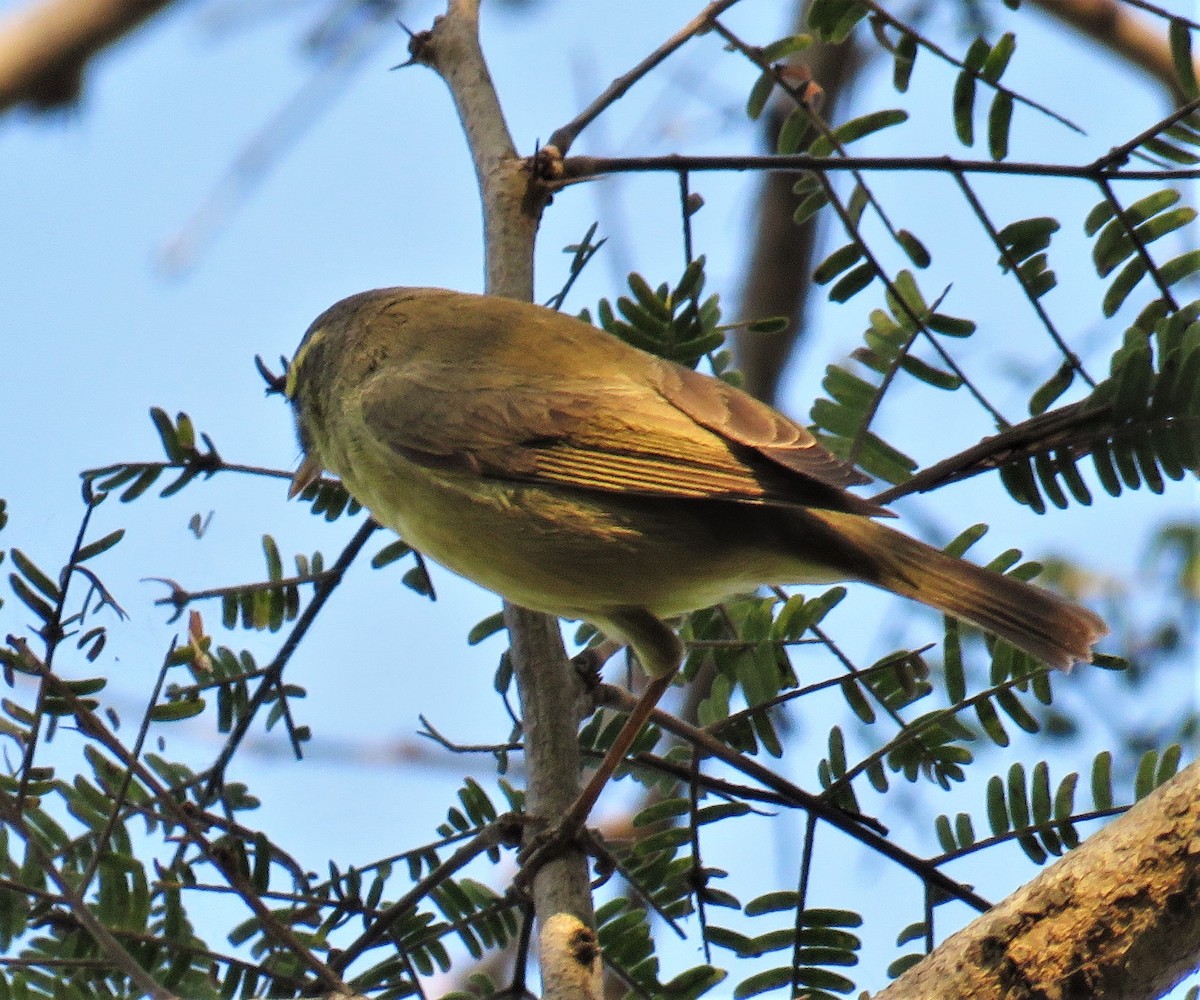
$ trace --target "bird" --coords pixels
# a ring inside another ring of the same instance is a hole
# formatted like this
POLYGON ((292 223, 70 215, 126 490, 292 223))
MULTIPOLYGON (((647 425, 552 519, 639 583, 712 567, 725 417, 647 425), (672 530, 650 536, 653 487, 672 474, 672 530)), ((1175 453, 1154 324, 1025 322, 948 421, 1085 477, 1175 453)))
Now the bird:
POLYGON ((285 384, 304 457, 290 487, 293 496, 330 470, 374 517, 430 559, 519 605, 564 618, 586 620, 612 639, 629 645, 651 679, 673 675, 684 652, 670 620, 762 586, 857 581, 898 594, 985 630, 1055 669, 1087 661, 1108 628, 1096 614, 1050 591, 955 557, 882 523, 891 512, 849 490, 870 479, 825 448, 807 428, 732 385, 636 348, 585 321, 529 302, 441 289, 396 287, 363 292, 338 301, 311 324, 288 367, 285 384))

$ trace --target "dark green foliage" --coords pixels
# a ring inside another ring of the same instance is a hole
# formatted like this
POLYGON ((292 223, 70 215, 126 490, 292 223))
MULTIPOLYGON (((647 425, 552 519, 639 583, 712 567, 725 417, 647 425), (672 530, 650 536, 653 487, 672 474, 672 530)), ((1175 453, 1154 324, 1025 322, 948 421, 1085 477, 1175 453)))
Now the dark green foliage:
MULTIPOLYGON (((834 453, 855 460, 863 469, 890 483, 903 483, 917 467, 915 462, 868 428, 883 395, 900 372, 931 387, 953 392, 963 384, 959 376, 917 356, 913 348, 920 336, 932 339, 935 334, 957 338, 971 335, 975 326, 970 321, 948 316, 927 305, 911 272, 901 272, 887 298, 888 310, 876 309, 870 313, 871 324, 864 333, 864 345, 854 350, 852 357, 861 367, 829 365, 822 385, 828 396, 815 402, 810 415, 822 440, 834 453)), ((836 252, 825 274, 852 258, 852 245, 836 252)))
MULTIPOLYGON (((618 298, 615 311, 608 299, 601 300, 597 308, 598 325, 636 347, 694 368, 702 358, 719 348, 724 340, 720 327, 719 299, 715 294, 701 301, 705 279, 703 258, 698 258, 689 265, 673 289, 665 283, 653 289, 639 274, 631 273, 627 278, 632 297, 618 298)), ((591 314, 585 310, 580 318, 592 323, 591 314)))
POLYGON ((1124 343, 1113 357, 1110 376, 1082 402, 1043 415, 1040 419, 1047 432, 1000 469, 1001 478, 1012 497, 1042 513, 1047 502, 1064 509, 1071 499, 1087 504, 1092 499, 1079 464, 1087 457, 1102 488, 1112 495, 1143 487, 1162 493, 1166 480, 1179 480, 1200 465, 1200 345, 1200 301, 1154 323, 1151 333, 1137 326, 1127 331, 1124 343))
POLYGON ((809 6, 807 17, 808 28, 821 40, 832 43, 837 43, 845 40, 860 20, 868 14, 869 9, 867 5, 856 0, 815 0, 809 6))

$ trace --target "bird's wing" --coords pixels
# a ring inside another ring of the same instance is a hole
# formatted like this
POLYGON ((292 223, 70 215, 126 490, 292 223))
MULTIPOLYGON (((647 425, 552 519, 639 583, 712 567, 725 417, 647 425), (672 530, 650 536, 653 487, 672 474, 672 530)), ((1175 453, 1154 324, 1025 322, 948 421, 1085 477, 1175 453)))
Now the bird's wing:
POLYGON ((801 505, 871 515, 886 513, 881 507, 846 492, 843 486, 863 481, 860 474, 825 450, 808 431, 732 387, 670 364, 657 368, 650 383, 614 384, 565 376, 553 384, 489 384, 488 374, 480 372, 468 394, 455 387, 462 379, 431 367, 411 365, 402 370, 381 370, 364 385, 361 402, 364 420, 375 439, 406 459, 433 469, 464 472, 496 479, 676 498, 707 498, 784 505, 801 505), (597 396, 605 403, 598 412, 597 396))
POLYGON ((718 379, 708 377, 682 366, 658 361, 653 368, 655 386, 665 399, 700 425, 729 441, 748 447, 774 462, 794 472, 834 487, 868 484, 870 478, 826 449, 809 430, 748 394, 718 379))

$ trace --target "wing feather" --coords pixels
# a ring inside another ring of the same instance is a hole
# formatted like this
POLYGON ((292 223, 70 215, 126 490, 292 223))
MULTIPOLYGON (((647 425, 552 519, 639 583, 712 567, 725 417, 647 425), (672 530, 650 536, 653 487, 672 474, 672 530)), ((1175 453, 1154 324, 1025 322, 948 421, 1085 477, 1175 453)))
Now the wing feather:
POLYGON ((807 506, 878 516, 885 509, 845 491, 844 486, 864 481, 862 475, 824 449, 808 431, 736 389, 677 366, 662 364, 651 382, 616 384, 609 380, 574 377, 502 386, 482 376, 468 395, 457 389, 464 375, 421 364, 379 371, 364 385, 361 401, 363 419, 375 438, 407 459, 440 471, 456 471, 511 481, 686 499, 715 499, 788 506, 807 506), (596 412, 597 393, 607 401, 602 414, 596 412))

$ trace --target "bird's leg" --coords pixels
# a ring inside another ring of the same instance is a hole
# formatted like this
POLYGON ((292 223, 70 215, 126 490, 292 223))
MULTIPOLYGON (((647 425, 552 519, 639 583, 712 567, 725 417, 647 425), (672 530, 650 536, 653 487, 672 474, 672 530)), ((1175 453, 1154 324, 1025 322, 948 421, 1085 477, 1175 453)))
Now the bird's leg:
POLYGON ((587 785, 555 826, 529 844, 522 862, 528 877, 561 846, 573 840, 585 824, 604 787, 633 744, 658 703, 669 687, 682 661, 683 647, 677 635, 661 620, 642 608, 623 608, 611 615, 604 624, 611 631, 627 641, 650 677, 648 684, 587 785))
POLYGON ((651 679, 608 751, 586 786, 559 822, 565 833, 573 832, 582 827, 608 781, 633 744, 661 698, 669 687, 674 677, 674 673, 661 677, 651 679))

